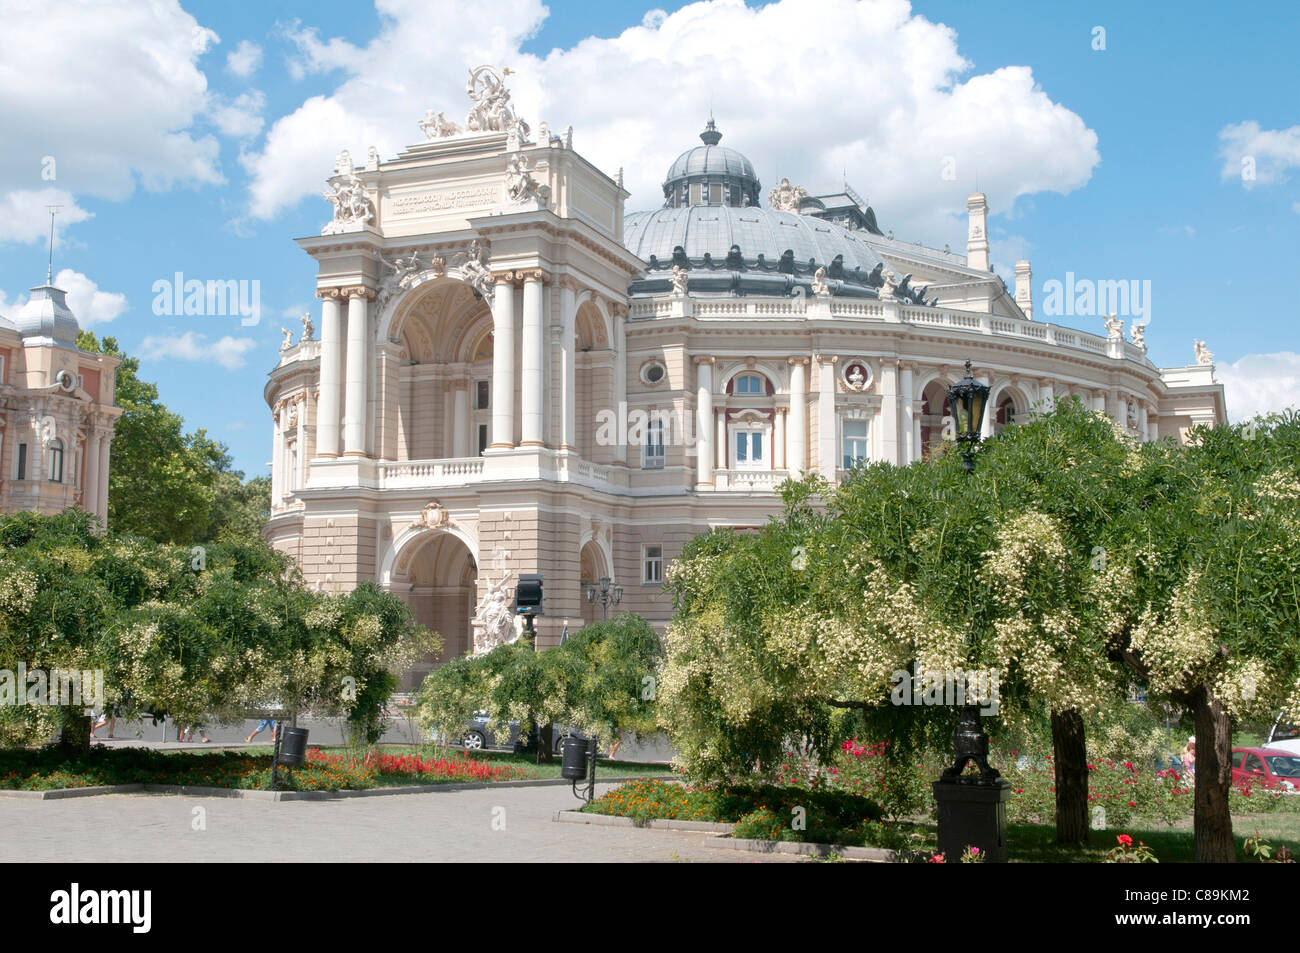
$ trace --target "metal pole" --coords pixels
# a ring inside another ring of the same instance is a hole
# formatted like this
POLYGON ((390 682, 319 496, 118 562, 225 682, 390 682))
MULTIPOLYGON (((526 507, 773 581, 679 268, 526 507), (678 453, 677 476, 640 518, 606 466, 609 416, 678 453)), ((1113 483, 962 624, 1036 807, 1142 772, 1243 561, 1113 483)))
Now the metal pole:
POLYGON ((278 759, 282 738, 281 722, 277 719, 274 724, 275 738, 273 749, 272 784, 271 790, 274 791, 278 789, 278 759))

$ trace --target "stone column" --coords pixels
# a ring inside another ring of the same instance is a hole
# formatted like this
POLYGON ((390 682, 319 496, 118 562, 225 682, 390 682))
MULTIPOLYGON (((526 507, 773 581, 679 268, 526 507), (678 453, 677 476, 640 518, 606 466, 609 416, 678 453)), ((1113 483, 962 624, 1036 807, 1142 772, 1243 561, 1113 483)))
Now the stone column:
POLYGON ((297 429, 297 444, 298 448, 296 481, 294 485, 300 488, 306 486, 307 431, 308 396, 304 391, 297 399, 299 403, 297 429))
POLYGON ((573 278, 566 276, 560 280, 561 290, 560 302, 561 314, 560 378, 562 387, 560 449, 576 451, 578 443, 576 432, 576 355, 575 351, 577 283, 573 278))
MULTIPOLYGON (((610 307, 614 339, 611 345, 614 351, 613 374, 613 405, 617 413, 621 413, 627 402, 627 363, 625 327, 628 307, 620 302, 614 302, 610 307)), ((627 448, 623 442, 617 442, 614 449, 614 461, 625 461, 627 457, 627 448)))
POLYGON ((319 371, 319 395, 317 415, 316 456, 332 458, 338 456, 340 444, 341 394, 342 319, 339 288, 330 288, 316 292, 322 299, 322 320, 319 371))
POLYGON ((839 357, 828 355, 817 355, 818 371, 818 420, 819 426, 818 449, 818 465, 824 478, 831 482, 836 482, 838 475, 837 458, 837 430, 835 408, 835 366, 839 357))
POLYGON ((542 292, 543 271, 537 269, 521 272, 523 278, 521 370, 520 379, 522 391, 521 416, 521 446, 543 446, 543 433, 544 383, 543 377, 544 349, 542 292))
POLYGON ((790 375, 790 402, 788 430, 787 465, 792 477, 797 477, 803 474, 807 461, 807 423, 806 370, 808 359, 804 357, 792 357, 787 360, 791 368, 790 375))
POLYGON ((986 371, 979 371, 972 374, 975 379, 986 386, 990 386, 989 400, 985 408, 984 416, 981 425, 981 440, 990 439, 994 434, 994 422, 996 414, 996 401, 1000 398, 1000 394, 995 394, 991 388, 991 375, 986 371))
POLYGON ((1148 411, 1147 406, 1144 402, 1138 404, 1138 424, 1139 436, 1142 441, 1146 442, 1148 438, 1148 411))
POLYGON ((100 477, 98 489, 99 499, 97 511, 102 515, 104 527, 108 527, 109 507, 108 509, 109 472, 111 453, 111 439, 108 434, 104 434, 100 442, 99 457, 99 463, 100 477))
POLYGON ((283 451, 284 439, 283 416, 283 400, 276 402, 273 409, 273 435, 271 503, 272 510, 280 508, 284 482, 284 458, 283 451))
POLYGON ((785 454, 785 424, 787 411, 783 408, 775 408, 774 413, 773 442, 772 455, 773 469, 786 469, 785 454))
MULTIPOLYGON (((98 445, 100 441, 100 435, 88 430, 84 445, 83 456, 84 462, 83 509, 93 515, 98 515, 99 454, 98 445)), ((4 431, 0 429, 0 435, 4 431)))
POLYGON ((453 398, 454 408, 452 417, 453 427, 452 456, 458 458, 469 457, 469 433, 468 388, 464 382, 457 382, 454 386, 453 398))
POLYGON ((713 487, 713 460, 714 456, 713 439, 714 419, 712 393, 712 366, 715 360, 712 356, 695 356, 693 360, 697 369, 696 428, 697 440, 697 488, 713 487))
POLYGON ((716 423, 715 455, 717 468, 724 469, 728 468, 728 459, 729 449, 727 441, 727 413, 724 406, 715 413, 716 423))
POLYGON ((491 448, 514 448, 514 398, 516 382, 514 362, 515 323, 514 272, 506 271, 495 274, 495 289, 492 301, 493 325, 493 362, 491 396, 492 435, 491 448))
POLYGON ((1039 408, 1041 413, 1050 413, 1055 407, 1055 401, 1054 386, 1051 380, 1040 380, 1039 397, 1039 408))
POLYGON ((880 455, 883 460, 896 465, 902 463, 899 430, 899 386, 897 361, 885 357, 881 362, 881 405, 880 409, 881 431, 880 455))
POLYGON ((914 441, 915 418, 914 372, 912 363, 901 364, 899 386, 902 415, 900 435, 902 442, 900 463, 907 466, 917 458, 914 441))
POLYGON ((369 354, 368 314, 367 301, 374 293, 361 285, 344 289, 348 297, 347 339, 345 377, 345 407, 343 419, 343 456, 363 457, 367 454, 365 444, 368 388, 369 354))

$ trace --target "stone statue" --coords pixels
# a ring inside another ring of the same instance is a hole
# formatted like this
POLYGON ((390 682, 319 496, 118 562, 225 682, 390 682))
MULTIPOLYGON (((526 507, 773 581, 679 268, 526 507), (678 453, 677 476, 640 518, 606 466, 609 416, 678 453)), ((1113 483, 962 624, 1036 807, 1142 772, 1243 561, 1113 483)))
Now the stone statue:
POLYGON ((336 158, 335 175, 347 175, 353 173, 354 169, 354 165, 348 149, 343 149, 336 158))
POLYGON ((314 329, 314 324, 310 313, 305 313, 301 320, 303 331, 299 342, 313 341, 314 329))
POLYGON ((687 270, 678 265, 674 265, 671 278, 673 293, 677 295, 686 295, 687 289, 689 274, 687 270))
POLYGON ((831 290, 826 279, 826 270, 824 266, 819 266, 812 277, 811 284, 811 291, 814 296, 830 296, 831 290))
POLYGON ((891 270, 885 269, 882 276, 883 282, 880 291, 881 298, 894 297, 898 289, 898 278, 891 270))
POLYGON ((514 204, 537 202, 544 206, 548 205, 551 191, 550 185, 540 184, 532 175, 527 158, 519 153, 512 153, 507 161, 507 195, 514 204))
POLYGON ((1131 328, 1131 339, 1133 344, 1145 351, 1146 349, 1144 338, 1144 325, 1135 323, 1131 328))
POLYGON ((486 255, 478 240, 474 238, 468 252, 457 256, 458 261, 453 260, 458 266, 464 279, 486 300, 490 303, 492 298, 494 280, 486 263, 486 255))
POLYGON ((1123 321, 1118 319, 1115 314, 1112 314, 1104 320, 1104 324, 1110 340, 1121 340, 1123 336, 1122 333, 1123 321))
POLYGON ((374 221, 373 206, 366 194, 364 186, 355 174, 351 171, 334 177, 326 183, 329 187, 322 196, 334 206, 334 219, 323 227, 321 234, 324 235, 356 230, 374 221))
POLYGON ((504 132, 514 134, 521 143, 526 140, 530 129, 527 123, 517 116, 509 103, 511 94, 505 87, 501 76, 493 66, 483 65, 471 70, 466 91, 473 104, 466 118, 466 129, 471 132, 504 132))
POLYGON ((1194 340, 1194 349, 1196 360, 1199 365, 1212 365, 1214 356, 1207 346, 1205 340, 1194 340))
POLYGON ((472 623, 474 630, 474 655, 481 655, 500 645, 515 641, 518 637, 514 616, 510 609, 506 588, 510 573, 506 572, 498 582, 492 583, 489 577, 487 590, 477 607, 472 623))
POLYGON ((810 195, 802 186, 792 186, 787 178, 782 178, 778 186, 769 191, 769 204, 772 209, 781 211, 798 212, 801 199, 810 195))
POLYGON ((292 332, 282 326, 281 331, 284 336, 280 349, 281 353, 286 352, 291 349, 293 345, 292 338, 292 332))
POLYGON ((377 147, 372 145, 368 148, 366 168, 369 171, 378 170, 380 159, 377 147))
POLYGON ((862 392, 866 389, 867 383, 867 378, 861 365, 855 363, 849 366, 845 376, 848 389, 857 392, 862 392))
POLYGON ((420 128, 429 140, 457 135, 461 132, 460 126, 454 122, 446 119, 441 111, 436 111, 432 109, 427 109, 425 118, 417 123, 420 128))

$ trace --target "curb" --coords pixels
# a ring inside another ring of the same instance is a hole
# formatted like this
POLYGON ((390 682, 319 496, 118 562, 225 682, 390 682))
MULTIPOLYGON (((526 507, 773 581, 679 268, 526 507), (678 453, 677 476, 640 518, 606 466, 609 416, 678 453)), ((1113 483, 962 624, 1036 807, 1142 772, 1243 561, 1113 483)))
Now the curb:
MULTIPOLYGON (((0 797, 36 800, 57 800, 69 798, 125 794, 145 794, 227 798, 269 801, 315 801, 353 798, 526 787, 567 786, 572 783, 564 779, 528 779, 498 782, 452 783, 385 787, 356 790, 324 791, 279 791, 141 783, 34 791, 24 790, 0 790, 0 797)), ((620 783, 646 779, 642 777, 619 777, 607 779, 600 778, 597 783, 620 783)))
POLYGON ((631 818, 610 815, 590 814, 579 811, 556 811, 553 816, 553 822, 704 833, 715 835, 701 841, 701 845, 712 849, 737 850, 759 853, 782 853, 821 856, 835 853, 845 858, 879 862, 898 862, 896 851, 880 848, 832 845, 818 843, 771 841, 727 837, 734 829, 734 823, 656 819, 643 824, 631 818))

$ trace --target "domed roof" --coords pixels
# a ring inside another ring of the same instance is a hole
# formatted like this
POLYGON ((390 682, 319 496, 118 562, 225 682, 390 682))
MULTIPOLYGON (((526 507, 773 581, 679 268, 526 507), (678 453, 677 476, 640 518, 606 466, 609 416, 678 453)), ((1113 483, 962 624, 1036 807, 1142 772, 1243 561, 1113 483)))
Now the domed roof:
POLYGON ((48 284, 31 289, 31 297, 14 318, 13 323, 22 338, 39 337, 74 345, 80 329, 77 320, 66 304, 66 291, 48 284))
POLYGON ((866 240, 868 233, 851 231, 839 225, 815 217, 760 207, 736 208, 714 204, 629 213, 625 219, 624 245, 642 260, 671 269, 675 248, 682 248, 690 264, 702 263, 706 255, 720 268, 736 245, 746 269, 760 269, 765 266, 775 270, 786 251, 791 251, 797 274, 810 273, 818 266, 830 267, 839 256, 846 280, 858 271, 864 279, 882 261, 866 240))
POLYGON ((711 117, 700 137, 704 144, 685 151, 672 163, 663 186, 666 196, 671 195, 674 186, 684 181, 697 180, 705 177, 723 184, 740 186, 743 194, 756 196, 760 185, 752 163, 748 158, 736 150, 718 145, 722 136, 711 117))

